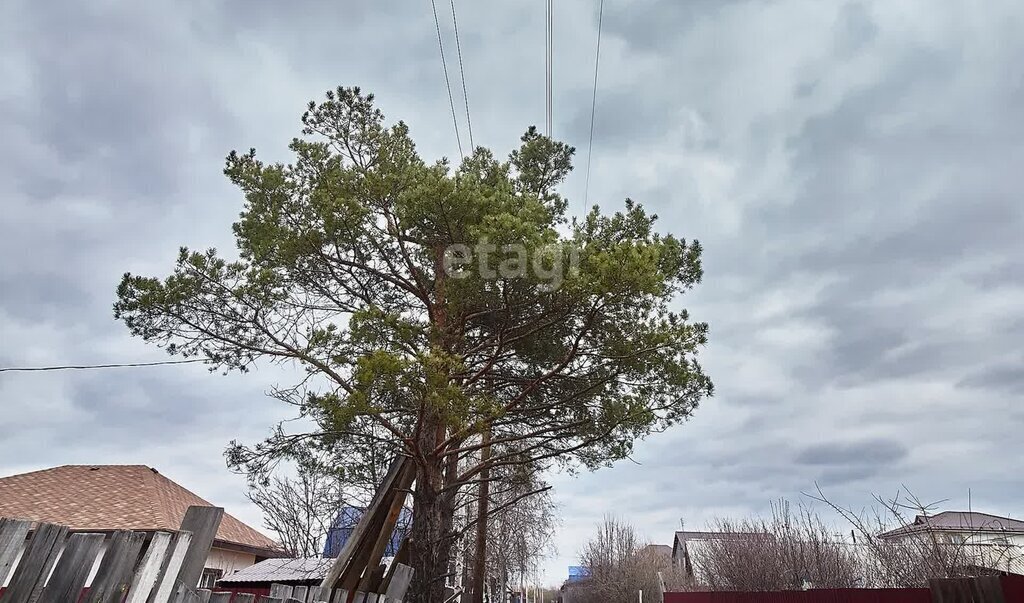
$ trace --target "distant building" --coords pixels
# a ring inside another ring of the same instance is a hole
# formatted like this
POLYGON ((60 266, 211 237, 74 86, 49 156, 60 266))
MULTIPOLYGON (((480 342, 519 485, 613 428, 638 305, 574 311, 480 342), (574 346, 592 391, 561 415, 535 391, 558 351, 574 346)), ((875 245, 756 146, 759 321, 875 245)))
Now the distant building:
POLYGON ((970 563, 980 568, 1015 574, 1024 574, 1024 521, 1016 519, 977 512, 947 511, 930 516, 917 515, 912 523, 877 535, 880 540, 902 541, 920 538, 935 538, 938 543, 962 548, 964 555, 970 563))
MULTIPOLYGON (((323 556, 333 558, 338 556, 355 529, 365 510, 354 506, 345 506, 339 512, 328 532, 325 544, 323 556)), ((397 523, 383 555, 386 558, 395 556, 403 540, 411 530, 412 520, 411 509, 403 508, 400 513, 397 523)))
POLYGON ((569 566, 568 571, 568 576, 566 582, 570 583, 574 583, 583 581, 590 577, 590 570, 581 566, 569 566))
POLYGON ((695 568, 699 566, 699 557, 702 551, 702 545, 707 542, 724 540, 735 541, 744 541, 755 536, 754 534, 733 532, 728 533, 704 531, 676 531, 671 549, 671 561, 673 566, 680 569, 685 575, 691 578, 695 577, 695 568))
MULTIPOLYGON (((65 525, 75 532, 101 533, 128 530, 143 532, 174 531, 178 529, 189 506, 215 506, 151 468, 143 465, 70 465, 0 478, 0 517, 5 517, 65 525)), ((268 558, 281 557, 285 554, 277 543, 225 512, 206 562, 200 586, 212 586, 218 578, 268 558)))
POLYGON ((218 583, 219 587, 241 592, 256 592, 269 589, 272 584, 277 583, 292 586, 318 586, 326 576, 335 559, 328 558, 299 558, 295 559, 269 559, 243 569, 221 579, 218 583))

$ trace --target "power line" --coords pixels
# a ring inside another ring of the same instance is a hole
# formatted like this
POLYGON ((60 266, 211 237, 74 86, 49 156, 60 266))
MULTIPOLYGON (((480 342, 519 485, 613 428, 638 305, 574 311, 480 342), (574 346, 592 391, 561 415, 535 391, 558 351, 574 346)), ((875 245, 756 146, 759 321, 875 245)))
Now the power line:
POLYGON ((443 45, 440 27, 437 12, 435 0, 431 0, 440 53, 443 67, 445 82, 449 98, 450 104, 460 157, 464 157, 458 125, 455 107, 451 89, 448 71, 443 49, 443 45))
POLYGON ((588 149, 586 179, 585 184, 584 208, 588 203, 590 178, 591 172, 591 163, 595 125, 596 107, 596 100, 598 81, 603 15, 604 0, 600 1, 597 44, 595 59, 594 80, 592 103, 592 111, 588 149))
POLYGON ((460 39, 457 21, 456 9, 455 4, 455 0, 450 0, 452 13, 455 37, 459 62, 460 75, 464 98, 468 129, 471 147, 471 154, 475 146, 472 128, 467 88, 462 56, 460 39))
POLYGON ((553 123, 552 114, 553 108, 553 0, 547 0, 545 51, 545 64, 546 68, 545 81, 545 130, 548 137, 552 137, 553 123))
POLYGON ((207 359, 190 359, 186 360, 166 361, 131 363, 99 364, 93 365, 72 365, 52 366, 30 367, 0 367, 0 372, 35 372, 50 371, 73 370, 86 370, 116 368, 144 367, 185 364, 194 363, 207 362, 207 359))

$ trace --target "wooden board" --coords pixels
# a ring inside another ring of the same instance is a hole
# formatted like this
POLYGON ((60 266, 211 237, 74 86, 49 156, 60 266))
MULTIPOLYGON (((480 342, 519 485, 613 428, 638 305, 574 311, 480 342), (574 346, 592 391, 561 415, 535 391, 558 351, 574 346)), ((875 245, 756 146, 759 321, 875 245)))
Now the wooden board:
POLYGON ((384 593, 388 600, 393 599, 399 601, 403 600, 412 580, 414 569, 409 566, 402 563, 393 562, 390 581, 384 593))
MULTIPOLYGON (((325 588, 343 588, 351 591, 356 587, 364 569, 363 565, 369 558, 380 530, 384 527, 385 517, 393 502, 398 490, 397 485, 406 472, 406 465, 412 465, 407 456, 399 456, 391 463, 388 472, 367 508, 352 532, 321 584, 325 588)), ((407 492, 403 489, 400 496, 405 497, 407 492)))
POLYGON ((291 598, 298 600, 301 603, 306 603, 309 589, 305 586, 295 586, 291 594, 291 598))
POLYGON ((154 589, 149 599, 149 603, 168 603, 172 601, 172 597, 177 591, 178 582, 176 578, 188 552, 192 537, 192 533, 183 531, 175 534, 162 568, 160 576, 154 589))
POLYGON ((209 603, 230 603, 231 599, 233 593, 229 592, 213 592, 210 598, 209 603))
POLYGON ((288 598, 292 595, 293 587, 282 584, 272 583, 270 589, 269 596, 273 598, 284 600, 288 598))
POLYGON ((11 571, 14 562, 24 546, 31 527, 31 522, 26 520, 0 519, 0 585, 4 584, 11 571))
POLYGON ((114 532, 111 537, 95 577, 92 581, 86 603, 121 603, 131 583, 133 571, 139 558, 147 534, 140 532, 122 531, 114 532))
POLYGON ((183 559, 182 564, 176 576, 178 582, 194 589, 199 583, 208 556, 223 516, 225 509, 217 507, 190 506, 187 510, 180 527, 180 531, 192 533, 189 546, 183 559))
POLYGON ((151 539, 141 562, 133 577, 125 603, 146 603, 159 580, 162 569, 171 549, 172 541, 172 534, 165 532, 155 532, 151 539))
POLYGON ((47 585, 43 590, 39 599, 39 603, 66 603, 70 601, 77 601, 101 549, 105 536, 101 534, 75 533, 70 536, 66 543, 47 585))
POLYGON ((34 603, 38 598, 68 533, 68 527, 52 524, 40 523, 35 528, 25 551, 6 590, 0 598, 0 603, 34 603))

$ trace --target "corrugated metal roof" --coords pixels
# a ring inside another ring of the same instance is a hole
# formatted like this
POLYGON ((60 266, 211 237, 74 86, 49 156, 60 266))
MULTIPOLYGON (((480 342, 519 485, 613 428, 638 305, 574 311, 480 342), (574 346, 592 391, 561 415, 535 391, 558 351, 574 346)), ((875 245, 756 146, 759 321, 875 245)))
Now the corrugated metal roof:
POLYGON ((268 559, 251 566, 247 567, 220 579, 218 583, 282 582, 312 580, 322 580, 326 575, 334 560, 329 558, 298 558, 294 559, 268 559))
POLYGON ((913 523, 879 534, 879 538, 884 538, 925 531, 931 530, 961 532, 975 532, 1024 533, 1024 521, 977 512, 945 511, 932 516, 917 515, 913 523))

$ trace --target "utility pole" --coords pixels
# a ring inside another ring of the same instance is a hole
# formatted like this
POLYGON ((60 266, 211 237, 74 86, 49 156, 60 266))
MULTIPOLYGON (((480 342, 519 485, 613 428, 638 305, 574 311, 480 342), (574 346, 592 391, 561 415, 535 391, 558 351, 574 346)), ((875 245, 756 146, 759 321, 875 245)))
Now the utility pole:
POLYGON ((486 568, 487 539, 489 507, 489 483, 490 471, 488 465, 491 454, 490 440, 492 435, 489 427, 482 435, 481 463, 484 467, 480 474, 480 483, 478 489, 476 542, 472 580, 472 588, 471 603, 484 603, 484 588, 486 568))

